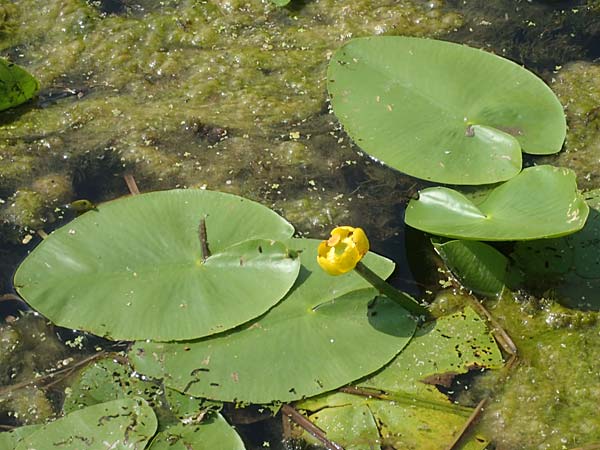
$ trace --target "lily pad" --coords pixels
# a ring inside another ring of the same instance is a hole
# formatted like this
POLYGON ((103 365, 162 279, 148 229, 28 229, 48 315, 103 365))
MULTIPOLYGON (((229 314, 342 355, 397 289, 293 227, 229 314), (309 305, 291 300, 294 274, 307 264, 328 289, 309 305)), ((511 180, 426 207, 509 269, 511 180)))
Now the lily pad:
POLYGON ((33 433, 27 436, 16 446, 15 450, 45 449, 80 450, 85 447, 91 449, 111 448, 117 450, 142 450, 156 431, 157 423, 154 413, 145 401, 139 398, 128 398, 102 403, 73 412, 55 421, 43 426, 33 433))
MULTIPOLYGON (((473 412, 472 408, 457 405, 435 388, 435 384, 448 385, 456 375, 465 373, 472 369, 497 368, 502 365, 502 357, 485 324, 472 309, 467 308, 462 312, 443 317, 426 325, 417 331, 414 338, 402 352, 387 366, 379 372, 358 384, 359 391, 384 393, 370 397, 339 393, 329 394, 300 402, 297 406, 313 413, 308 417, 326 432, 328 437, 348 450, 370 450, 380 445, 384 448, 413 448, 421 450, 442 450, 448 448, 473 412)), ((471 436, 460 449, 484 449, 489 441, 479 436, 471 436)))
POLYGON ((507 180, 518 174, 522 163, 521 152, 536 154, 550 154, 560 151, 566 132, 566 124, 562 106, 548 86, 533 74, 515 63, 487 52, 452 43, 427 39, 393 36, 381 36, 354 39, 345 44, 332 56, 328 71, 328 87, 334 112, 348 133, 363 150, 384 163, 410 175, 427 180, 452 184, 484 184, 507 180))
POLYGON ((293 232, 293 226, 272 211, 254 202, 228 194, 199 190, 173 190, 128 197, 103 204, 79 217, 67 225, 55 231, 30 254, 17 270, 14 282, 19 293, 34 308, 58 325, 87 331, 113 339, 131 340, 136 339, 173 340, 197 338, 226 330, 263 314, 285 295, 296 279, 300 263, 279 240, 289 238, 293 232), (205 217, 208 246, 213 255, 203 262, 198 223, 205 217))
POLYGON ((90 406, 115 400, 126 398, 138 397, 143 399, 156 410, 166 407, 163 400, 164 389, 156 382, 143 379, 136 375, 126 366, 117 362, 114 358, 106 357, 90 364, 78 373, 76 378, 67 391, 63 405, 63 412, 67 414, 90 406))
POLYGON ((525 272, 527 278, 526 282, 531 287, 541 287, 542 293, 552 288, 560 302, 569 307, 600 311, 600 188, 583 194, 590 208, 589 217, 584 227, 580 232, 561 238, 540 240, 517 243, 512 254, 517 266, 525 272))
POLYGON ((8 432, 0 432, 0 449, 12 449, 16 448, 19 443, 28 436, 32 434, 39 429, 43 425, 29 425, 16 428, 8 432))
MULTIPOLYGON (((316 263, 318 240, 292 239, 286 244, 301 254, 302 268, 294 286, 284 300, 262 317, 238 329, 207 339, 176 343, 137 342, 130 351, 129 357, 137 372, 156 378, 163 378, 165 385, 191 395, 219 400, 258 403, 285 402, 321 393, 341 386, 375 371, 391 360, 410 340, 415 329, 415 321, 407 311, 386 299, 380 298, 373 302, 378 293, 353 271, 337 277, 328 276, 316 263)), ((362 261, 382 277, 388 277, 393 269, 393 262, 373 254, 367 254, 362 261)))
POLYGON ((490 245, 477 241, 453 240, 441 243, 434 242, 433 246, 448 268, 461 284, 467 289, 484 296, 499 296, 507 285, 513 286, 517 279, 517 272, 512 270, 510 261, 507 257, 490 245))
POLYGON ((239 450, 245 450, 244 443, 236 432, 219 413, 213 413, 210 418, 196 424, 192 423, 185 424, 181 422, 170 426, 165 430, 158 433, 149 447, 149 450, 212 450, 216 449, 239 450))
POLYGON ((460 192, 444 187, 428 188, 419 192, 418 200, 411 200, 407 208, 405 219, 408 225, 429 233, 454 238, 495 241, 504 240, 528 240, 561 236, 576 232, 583 227, 587 218, 589 209, 585 201, 577 189, 575 173, 569 169, 543 165, 526 168, 517 176, 491 190, 483 200, 479 199, 477 204, 460 192))
POLYGON ((0 111, 16 106, 25 102, 33 97, 37 92, 39 88, 39 83, 31 74, 21 67, 4 59, 0 58, 0 111))

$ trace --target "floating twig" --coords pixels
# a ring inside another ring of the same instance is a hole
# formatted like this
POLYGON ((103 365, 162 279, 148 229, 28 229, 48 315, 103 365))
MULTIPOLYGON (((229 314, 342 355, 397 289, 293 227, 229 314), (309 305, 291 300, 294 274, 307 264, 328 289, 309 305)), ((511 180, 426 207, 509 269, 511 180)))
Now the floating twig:
POLYGON ((477 300, 472 298, 472 304, 479 312, 481 314, 485 316, 487 320, 493 327, 491 331, 497 342, 509 356, 509 359, 506 361, 505 368, 510 370, 518 360, 518 350, 512 339, 499 323, 494 318, 488 310, 477 300))
POLYGON ((131 194, 132 195, 139 195, 140 193, 139 189, 133 175, 129 174, 124 174, 124 179, 131 194))
POLYGON ((203 263, 211 256, 210 250, 208 245, 206 225, 206 215, 200 221, 198 232, 201 246, 202 257, 203 263))
POLYGON ((282 414, 288 417, 322 443, 323 446, 328 450, 344 450, 342 446, 331 441, 326 437, 326 433, 307 419, 294 408, 288 404, 284 404, 281 408, 282 414))
POLYGON ((455 450, 460 442, 467 432, 472 425, 476 422, 488 399, 485 398, 479 402, 479 403, 473 411, 473 412, 457 435, 452 443, 445 448, 445 450, 455 450))

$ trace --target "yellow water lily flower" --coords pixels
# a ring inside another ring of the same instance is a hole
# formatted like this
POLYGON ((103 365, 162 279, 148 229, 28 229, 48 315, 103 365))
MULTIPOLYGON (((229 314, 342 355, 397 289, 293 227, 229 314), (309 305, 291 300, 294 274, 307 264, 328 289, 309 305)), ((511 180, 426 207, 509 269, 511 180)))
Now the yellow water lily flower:
POLYGON ((357 264, 369 250, 369 242, 365 233, 361 228, 356 228, 348 226, 341 226, 332 230, 330 238, 320 243, 318 250, 317 261, 321 268, 331 275, 340 275, 348 272, 354 269, 357 264))

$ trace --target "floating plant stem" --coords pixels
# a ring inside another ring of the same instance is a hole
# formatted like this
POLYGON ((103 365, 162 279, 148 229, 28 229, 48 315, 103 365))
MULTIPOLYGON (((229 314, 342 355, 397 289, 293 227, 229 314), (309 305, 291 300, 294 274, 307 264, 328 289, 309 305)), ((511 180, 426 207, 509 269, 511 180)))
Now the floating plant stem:
POLYGON ((380 293, 401 306, 410 312, 415 315, 429 317, 429 312, 425 307, 419 304, 411 297, 393 287, 371 270, 359 260, 355 267, 355 271, 378 290, 380 293))

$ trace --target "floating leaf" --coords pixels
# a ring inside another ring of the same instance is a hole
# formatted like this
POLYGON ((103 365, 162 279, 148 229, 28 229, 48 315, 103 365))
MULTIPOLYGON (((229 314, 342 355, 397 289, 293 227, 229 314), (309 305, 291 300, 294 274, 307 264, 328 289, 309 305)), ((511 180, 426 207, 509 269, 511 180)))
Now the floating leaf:
POLYGON ((14 429, 9 432, 0 432, 0 449, 15 449, 20 442, 28 436, 32 434, 36 431, 41 428, 42 425, 31 425, 19 427, 14 429))
POLYGON ((187 424, 181 423, 169 426, 166 430, 162 431, 155 436, 148 450, 212 450, 216 449, 239 450, 245 450, 245 446, 239 436, 220 414, 214 413, 210 418, 198 424, 191 423, 187 424))
POLYGON ((91 363, 81 371, 68 390, 63 405, 63 412, 68 413, 101 403, 126 398, 136 397, 143 398, 147 403, 155 408, 166 407, 163 403, 162 396, 164 391, 161 385, 152 381, 141 379, 137 376, 127 367, 112 358, 108 357, 91 363))
MULTIPOLYGON (((376 370, 392 359, 410 340, 415 328, 415 321, 405 310, 383 298, 373 301, 377 294, 360 276, 352 272, 338 277, 329 276, 317 265, 316 254, 319 241, 295 239, 287 242, 290 247, 300 252, 303 267, 295 285, 285 299, 264 316, 240 328, 212 338, 180 343, 163 343, 137 342, 128 354, 137 372, 157 378, 163 378, 166 385, 195 396, 227 401, 240 401, 254 403, 269 403, 275 401, 289 401, 324 392, 348 383, 376 370)), ((364 261, 373 270, 385 278, 392 272, 393 265, 390 261, 368 253, 364 261)))
POLYGON ((156 418, 152 410, 145 401, 139 398, 127 398, 95 405, 71 413, 62 418, 43 426, 33 433, 24 438, 14 450, 22 450, 41 449, 80 450, 84 448, 109 448, 117 450, 142 450, 156 431, 157 425, 156 418))
POLYGON ((271 2, 280 7, 285 6, 290 3, 291 0, 271 0, 271 2))
POLYGON ((208 335, 234 327, 260 315, 280 300, 293 284, 299 269, 299 261, 290 255, 285 245, 274 241, 289 238, 293 232, 292 226, 272 211, 254 202, 228 194, 199 190, 173 190, 128 197, 103 204, 54 232, 31 253, 18 269, 14 279, 17 290, 32 306, 57 325, 84 330, 113 339, 141 339, 170 340, 189 339, 208 335), (207 241, 212 255, 203 263, 198 229, 200 220, 206 216, 207 241))
MULTIPOLYGON (((298 407, 313 412, 309 418, 327 433, 328 438, 343 446, 347 450, 372 450, 377 444, 394 448, 413 448, 421 450, 438 450, 447 449, 474 410, 454 404, 432 385, 437 384, 447 385, 457 375, 476 368, 496 368, 502 366, 502 357, 485 324, 472 309, 468 308, 463 312, 444 317, 419 329, 410 343, 391 363, 378 373, 359 383, 358 388, 386 392, 381 398, 367 397, 338 393, 331 394, 299 402, 298 407)), ((476 436, 470 439, 463 449, 484 449, 488 443, 486 439, 476 436)))
POLYGON ((508 258, 490 245, 476 241, 453 240, 441 243, 433 243, 435 249, 451 272, 465 288, 482 295, 489 296, 496 296, 501 294, 507 284, 514 284, 515 273, 510 271, 510 262, 508 258))
POLYGON ((454 238, 496 241, 501 240, 527 240, 560 236, 569 234, 579 230, 584 226, 588 213, 588 206, 577 190, 575 173, 568 169, 543 165, 531 167, 523 170, 519 175, 491 190, 486 197, 477 204, 461 193, 445 187, 428 188, 420 192, 418 200, 411 200, 406 211, 406 223, 414 228, 434 234, 454 238))
POLYGON ((328 70, 328 85, 334 112, 348 133, 362 149, 386 164, 415 177, 448 184, 484 184, 507 180, 518 174, 521 168, 521 151, 534 154, 551 154, 560 150, 565 137, 566 125, 562 106, 554 94, 542 80, 517 64, 487 52, 452 43, 427 39, 393 36, 380 36, 354 39, 345 44, 332 56, 328 70))
POLYGON ((540 240, 517 243, 512 256, 515 260, 518 267, 526 273, 530 285, 541 285, 544 291, 553 288, 561 302, 568 306, 590 310, 600 310, 600 242, 600 188, 585 194, 586 200, 590 208, 590 212, 586 224, 580 232, 561 238, 540 240))
POLYGON ((4 59, 0 58, 0 111, 13 107, 25 102, 33 97, 37 92, 39 88, 39 83, 34 77, 21 67, 4 59))

